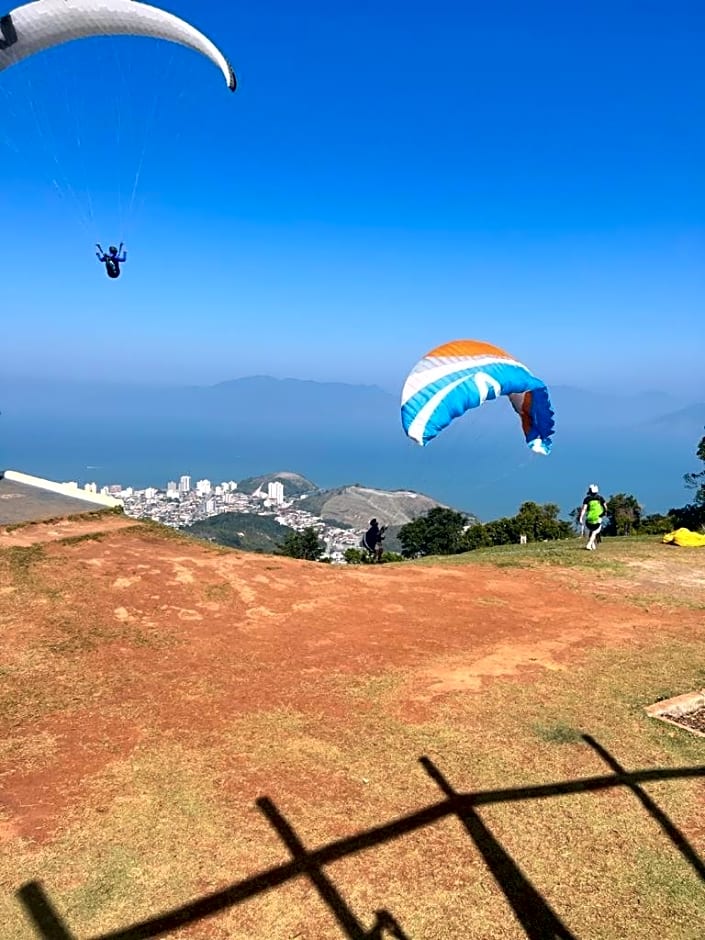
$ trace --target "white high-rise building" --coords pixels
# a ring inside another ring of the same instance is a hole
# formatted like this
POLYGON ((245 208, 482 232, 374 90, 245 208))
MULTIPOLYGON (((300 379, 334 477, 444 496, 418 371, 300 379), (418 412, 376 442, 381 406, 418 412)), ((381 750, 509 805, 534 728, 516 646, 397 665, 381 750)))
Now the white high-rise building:
POLYGON ((145 489, 145 499, 152 500, 157 497, 158 493, 157 489, 153 487, 149 487, 145 489))
POLYGON ((191 489, 191 477, 188 475, 181 475, 179 483, 179 492, 184 493, 189 493, 191 489))
POLYGON ((200 496, 204 496, 210 494, 212 490, 212 486, 211 481, 205 479, 197 482, 196 487, 196 493, 200 496))
POLYGON ((206 505, 206 512, 210 514, 215 514, 215 500, 211 498, 207 500, 206 505))
POLYGON ((268 497, 277 505, 281 505, 284 501, 284 491, 283 484, 279 481, 275 481, 268 484, 268 497))
POLYGON ((178 498, 179 494, 178 484, 174 481, 169 481, 167 485, 166 491, 166 495, 168 499, 174 499, 178 498))

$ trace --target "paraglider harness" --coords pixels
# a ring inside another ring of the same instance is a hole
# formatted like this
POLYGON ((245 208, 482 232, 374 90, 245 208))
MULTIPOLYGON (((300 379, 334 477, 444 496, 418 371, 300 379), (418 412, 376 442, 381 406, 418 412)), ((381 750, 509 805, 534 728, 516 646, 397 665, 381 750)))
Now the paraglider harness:
POLYGON ((116 260, 109 256, 103 260, 106 266, 106 270, 109 277, 113 278, 117 278, 119 275, 119 266, 116 260))
POLYGON ((18 39, 17 33, 13 23, 11 14, 0 17, 0 50, 4 50, 17 43, 18 39))
POLYGON ((606 503, 602 496, 592 494, 588 494, 585 499, 586 513, 585 520, 588 526, 596 527, 602 524, 606 514, 606 503))

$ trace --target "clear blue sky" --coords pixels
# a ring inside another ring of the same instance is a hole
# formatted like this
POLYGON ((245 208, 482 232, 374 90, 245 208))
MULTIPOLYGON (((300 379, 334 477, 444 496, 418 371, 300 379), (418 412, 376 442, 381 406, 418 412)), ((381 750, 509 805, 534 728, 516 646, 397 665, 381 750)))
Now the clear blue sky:
POLYGON ((701 2, 453 2, 257 3, 164 1, 163 6, 205 30, 230 57, 241 84, 231 96, 215 66, 186 49, 138 38, 72 43, 0 74, 2 190, 2 369, 5 374, 98 377, 128 381, 210 383, 255 373, 379 384, 397 390, 411 365, 434 344, 472 336, 505 346, 548 382, 587 385, 597 378, 656 388, 675 385, 697 399, 705 390, 705 116, 705 5, 701 2), (124 239, 130 256, 121 280, 109 282, 93 256, 93 243, 124 239), (128 212, 131 187, 145 148, 134 213, 128 212))

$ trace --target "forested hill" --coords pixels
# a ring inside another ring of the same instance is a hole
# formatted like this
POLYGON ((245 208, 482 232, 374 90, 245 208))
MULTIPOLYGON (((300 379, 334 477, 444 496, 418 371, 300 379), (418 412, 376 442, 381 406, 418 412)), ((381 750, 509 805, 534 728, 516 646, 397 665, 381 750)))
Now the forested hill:
POLYGON ((249 551, 268 553, 274 553, 287 535, 293 531, 290 527, 280 524, 271 516, 248 513, 225 513, 195 523, 182 529, 185 533, 229 547, 249 551))

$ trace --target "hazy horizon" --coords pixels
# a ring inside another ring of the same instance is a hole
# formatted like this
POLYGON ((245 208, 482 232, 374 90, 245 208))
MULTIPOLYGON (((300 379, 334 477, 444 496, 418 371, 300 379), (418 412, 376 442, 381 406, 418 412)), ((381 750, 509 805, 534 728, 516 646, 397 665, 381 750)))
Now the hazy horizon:
MULTIPOLYGON (((146 389, 162 390, 190 387, 212 388, 216 386, 244 380, 265 378, 281 382, 291 381, 304 383, 337 384, 355 387, 376 387, 391 395, 400 395, 406 374, 381 376, 378 381, 360 381, 355 379, 355 375, 324 377, 308 374, 274 373, 270 371, 251 372, 240 375, 205 375, 199 380, 185 380, 181 372, 167 378, 154 379, 154 376, 133 377, 100 375, 96 376, 68 374, 33 374, 29 372, 6 369, 0 377, 0 396, 5 383, 31 383, 38 386, 46 384, 71 385, 91 385, 105 387, 122 387, 133 390, 146 389)), ((577 379, 548 383, 548 387, 570 388, 603 396, 609 394, 620 399, 643 395, 651 395, 664 400, 693 404, 705 402, 705 375, 692 375, 691 380, 680 378, 677 383, 663 385, 655 374, 649 370, 645 375, 643 384, 633 383, 615 388, 608 388, 588 381, 582 382, 577 379)))
POLYGON ((236 479, 284 470, 299 472, 326 488, 357 482, 386 489, 414 489, 485 519, 514 514, 522 501, 557 502, 565 514, 581 499, 588 482, 598 482, 605 493, 630 492, 642 501, 647 512, 663 511, 688 502, 682 474, 696 468, 695 449, 705 426, 705 401, 692 402, 672 394, 622 396, 556 385, 551 391, 556 420, 553 452, 546 458, 529 452, 516 415, 506 401, 491 402, 456 421, 425 449, 408 440, 401 427, 398 395, 373 386, 276 379, 262 375, 205 386, 128 386, 111 383, 0 381, 2 404, 0 458, 3 466, 57 479, 161 488, 184 472, 214 480, 236 479))

